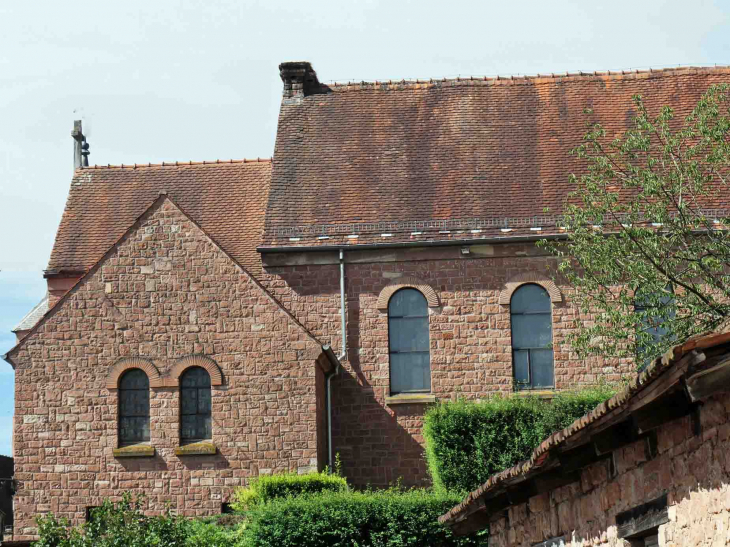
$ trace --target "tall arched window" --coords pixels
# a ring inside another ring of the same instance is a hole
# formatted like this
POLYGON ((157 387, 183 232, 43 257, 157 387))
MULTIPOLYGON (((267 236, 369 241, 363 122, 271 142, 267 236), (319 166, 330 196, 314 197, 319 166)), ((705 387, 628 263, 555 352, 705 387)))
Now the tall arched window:
POLYGON ((414 392, 429 392, 431 388, 428 309, 427 300, 421 292, 415 289, 406 288, 395 292, 388 303, 390 374, 390 388, 391 394, 414 392))
POLYGON ((552 342, 552 321, 550 296, 544 288, 535 284, 526 284, 517 289, 512 296, 510 304, 514 378, 517 389, 549 388, 554 386, 554 372, 552 342))
POLYGON ((121 447, 150 441, 150 415, 149 380, 144 370, 133 368, 124 373, 119 380, 119 446, 121 447))
MULTIPOLYGON (((671 320, 676 315, 676 303, 673 294, 673 288, 670 283, 664 290, 653 293, 646 289, 640 289, 636 291, 634 301, 635 313, 639 314, 639 318, 641 325, 641 331, 648 334, 654 344, 660 344, 669 334, 669 330, 664 324, 666 320, 671 320)), ((637 359, 640 371, 649 365, 656 356, 650 346, 645 346, 640 344, 637 350, 637 359)))
POLYGON ((184 372, 180 381, 180 396, 181 418, 180 440, 181 444, 195 442, 212 439, 212 418, 211 379, 209 374, 203 367, 191 367, 184 372))

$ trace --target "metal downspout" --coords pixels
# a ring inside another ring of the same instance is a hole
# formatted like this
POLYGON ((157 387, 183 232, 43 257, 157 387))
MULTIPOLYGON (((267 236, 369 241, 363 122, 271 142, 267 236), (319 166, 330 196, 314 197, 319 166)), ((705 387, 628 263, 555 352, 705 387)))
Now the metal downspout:
MULTIPOLYGON (((345 358, 347 353, 346 336, 345 296, 345 276, 344 253, 341 248, 339 251, 340 277, 340 291, 341 333, 342 338, 341 347, 341 353, 337 360, 341 362, 345 358)), ((332 415, 331 392, 331 380, 333 376, 339 372, 339 365, 326 376, 326 390, 327 396, 326 401, 327 409, 328 431, 328 457, 330 470, 334 470, 334 462, 332 444, 332 415)))

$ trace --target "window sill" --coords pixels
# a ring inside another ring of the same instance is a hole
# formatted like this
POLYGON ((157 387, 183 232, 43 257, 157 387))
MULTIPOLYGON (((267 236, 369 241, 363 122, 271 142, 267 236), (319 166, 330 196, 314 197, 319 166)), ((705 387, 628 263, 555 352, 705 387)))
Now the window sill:
POLYGON ((558 394, 557 390, 553 389, 542 389, 536 390, 524 389, 513 392, 513 395, 519 397, 534 397, 544 399, 550 399, 554 398, 558 394))
POLYGON ((217 449, 214 443, 210 441, 204 441, 176 447, 174 451, 175 455, 179 456, 198 455, 215 455, 217 450, 217 449))
POLYGON ((140 444, 113 449, 113 455, 117 458, 140 457, 154 457, 156 452, 154 446, 140 444))
POLYGON ((386 397, 385 401, 386 405, 413 404, 430 404, 436 402, 436 398, 434 395, 424 394, 400 394, 398 395, 390 396, 386 397))

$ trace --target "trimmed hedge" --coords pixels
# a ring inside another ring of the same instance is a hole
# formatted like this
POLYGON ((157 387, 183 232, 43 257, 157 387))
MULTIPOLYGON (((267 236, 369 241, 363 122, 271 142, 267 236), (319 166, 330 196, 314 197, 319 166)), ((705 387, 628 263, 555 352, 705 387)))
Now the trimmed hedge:
POLYGON ((257 505, 265 503, 275 499, 306 494, 312 494, 324 492, 345 492, 349 489, 346 480, 341 476, 324 471, 317 473, 312 473, 300 475, 296 473, 284 473, 269 475, 261 475, 251 480, 248 487, 239 489, 234 493, 232 507, 239 512, 245 512, 257 505))
POLYGON ((243 546, 250 547, 345 547, 365 546, 374 547, 471 546, 486 545, 486 534, 464 538, 454 536, 450 529, 438 523, 438 517, 462 500, 459 495, 420 490, 400 491, 394 490, 339 493, 329 493, 280 499, 256 507, 246 515, 249 519, 244 535, 243 546))
POLYGON ((529 457, 536 446, 552 433, 565 427, 613 395, 616 391, 606 386, 575 392, 560 392, 551 400, 520 396, 496 397, 483 402, 460 401, 443 403, 431 408, 425 416, 424 435, 426 442, 426 459, 434 485, 437 489, 463 493, 471 491, 481 485, 493 474, 508 468, 529 457))

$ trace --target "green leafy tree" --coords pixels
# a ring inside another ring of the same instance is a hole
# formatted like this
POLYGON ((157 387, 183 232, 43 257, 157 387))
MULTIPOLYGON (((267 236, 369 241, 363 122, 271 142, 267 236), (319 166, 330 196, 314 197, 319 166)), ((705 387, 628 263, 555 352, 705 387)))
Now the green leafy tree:
POLYGON ((568 241, 539 242, 560 258, 558 270, 573 287, 581 313, 571 342, 580 355, 637 356, 640 365, 667 350, 673 343, 719 327, 730 316, 730 242, 728 212, 723 209, 730 201, 730 118, 728 85, 710 86, 689 115, 680 120, 668 105, 651 115, 641 96, 634 96, 635 114, 632 129, 611 140, 601 124, 591 124, 583 142, 572 152, 587 163, 586 174, 570 176, 575 187, 560 223, 567 229, 568 241))

